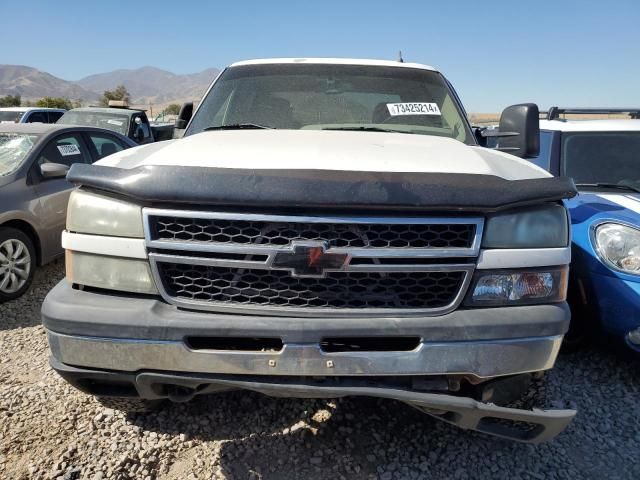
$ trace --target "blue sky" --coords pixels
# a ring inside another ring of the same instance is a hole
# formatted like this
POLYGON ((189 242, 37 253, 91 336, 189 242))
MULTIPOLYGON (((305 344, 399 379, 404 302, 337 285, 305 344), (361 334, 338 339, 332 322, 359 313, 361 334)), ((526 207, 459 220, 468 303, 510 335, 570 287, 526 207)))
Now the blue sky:
POLYGON ((438 66, 454 85, 470 112, 495 112, 512 103, 535 101, 542 107, 557 104, 576 106, 640 106, 640 1, 607 1, 463 1, 364 1, 209 1, 60 1, 0 0, 3 21, 0 30, 0 63, 30 65, 70 81, 105 71, 151 65, 178 73, 193 73, 209 67, 221 67, 241 59, 280 56, 327 56, 395 59, 401 49, 406 60, 438 66))

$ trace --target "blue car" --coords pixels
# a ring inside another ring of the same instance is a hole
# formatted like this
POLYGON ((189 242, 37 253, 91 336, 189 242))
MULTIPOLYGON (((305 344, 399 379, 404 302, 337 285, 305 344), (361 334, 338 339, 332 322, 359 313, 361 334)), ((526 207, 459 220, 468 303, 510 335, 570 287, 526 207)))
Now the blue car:
POLYGON ((547 114, 547 119, 540 121, 540 155, 530 160, 553 174, 573 177, 580 194, 566 203, 571 213, 572 233, 572 256, 569 297, 572 307, 572 324, 567 340, 569 346, 576 346, 589 333, 607 334, 621 341, 634 351, 640 354, 640 109, 569 109, 552 107, 547 114), (630 119, 622 118, 599 120, 568 120, 561 118, 567 114, 612 114, 629 114, 630 119))

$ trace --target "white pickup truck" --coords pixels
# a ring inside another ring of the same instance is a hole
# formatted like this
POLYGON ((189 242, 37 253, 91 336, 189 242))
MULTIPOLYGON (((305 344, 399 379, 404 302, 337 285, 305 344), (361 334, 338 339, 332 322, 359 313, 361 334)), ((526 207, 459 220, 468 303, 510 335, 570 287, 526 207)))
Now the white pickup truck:
POLYGON ((532 104, 514 105, 503 112, 500 128, 501 148, 515 155, 480 147, 455 91, 439 71, 424 65, 386 61, 327 59, 274 59, 235 63, 220 73, 194 114, 187 105, 176 125, 188 125, 183 139, 141 146, 112 155, 93 165, 74 165, 67 178, 81 187, 70 198, 64 242, 67 276, 48 295, 41 310, 52 353, 51 366, 69 382, 107 404, 129 410, 152 407, 162 400, 187 401, 197 395, 242 388, 278 396, 312 397, 371 396, 396 399, 460 427, 527 442, 539 442, 560 433, 576 414, 573 410, 526 410, 509 407, 529 386, 532 374, 552 368, 570 319, 565 297, 570 256, 568 215, 562 201, 576 194, 572 180, 554 177, 523 159, 538 153, 538 108, 532 104))

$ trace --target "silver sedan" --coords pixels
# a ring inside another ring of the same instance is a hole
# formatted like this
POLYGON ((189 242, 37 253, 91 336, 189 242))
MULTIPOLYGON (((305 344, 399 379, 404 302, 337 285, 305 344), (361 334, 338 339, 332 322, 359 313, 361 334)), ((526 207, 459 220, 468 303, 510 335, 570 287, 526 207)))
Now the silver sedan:
POLYGON ((60 238, 65 222, 68 197, 74 186, 65 179, 69 167, 74 163, 91 163, 108 155, 136 145, 133 141, 112 131, 98 128, 37 123, 27 124, 10 124, 0 123, 0 302, 17 298, 27 290, 33 277, 35 266, 47 263, 63 253, 60 238))

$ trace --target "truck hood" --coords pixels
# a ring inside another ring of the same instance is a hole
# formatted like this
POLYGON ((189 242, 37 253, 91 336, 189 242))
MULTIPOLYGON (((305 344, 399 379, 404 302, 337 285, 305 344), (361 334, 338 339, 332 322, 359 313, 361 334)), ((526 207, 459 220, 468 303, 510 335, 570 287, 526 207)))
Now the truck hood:
POLYGON ((148 166, 174 166, 246 169, 354 171, 383 172, 462 173, 467 174, 493 175, 508 180, 515 180, 550 177, 547 172, 531 163, 501 152, 470 146, 449 138, 415 134, 339 131, 295 130, 243 130, 239 131, 210 131, 175 140, 146 145, 122 151, 99 161, 96 165, 111 166, 126 169, 148 166))

